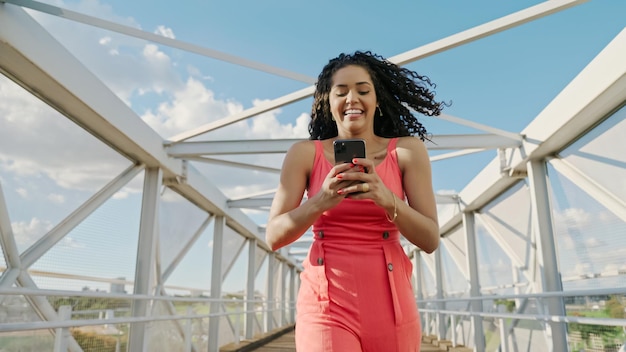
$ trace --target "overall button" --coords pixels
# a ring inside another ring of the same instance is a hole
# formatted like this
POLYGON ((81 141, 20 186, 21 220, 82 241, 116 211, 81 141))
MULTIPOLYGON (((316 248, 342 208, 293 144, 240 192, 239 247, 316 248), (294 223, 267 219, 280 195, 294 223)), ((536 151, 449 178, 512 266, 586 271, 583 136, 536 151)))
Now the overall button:
POLYGON ((318 233, 318 237, 319 239, 323 239, 324 237, 324 233, 323 231, 319 231, 318 233))
POLYGON ((385 231, 382 235, 383 239, 385 239, 389 238, 389 232, 385 231))
POLYGON ((323 265, 323 257, 322 259, 321 257, 317 259, 318 266, 319 265, 323 265))
POLYGON ((388 263, 388 264, 387 266, 389 271, 393 271, 393 265, 392 263, 388 263))

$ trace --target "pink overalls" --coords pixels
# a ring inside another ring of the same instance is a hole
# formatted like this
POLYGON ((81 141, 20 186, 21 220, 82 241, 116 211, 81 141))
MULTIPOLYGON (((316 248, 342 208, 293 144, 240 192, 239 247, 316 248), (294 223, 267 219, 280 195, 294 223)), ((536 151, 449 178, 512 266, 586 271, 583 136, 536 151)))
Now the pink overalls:
MULTIPOLYGON (((301 285, 297 300, 296 345, 298 352, 362 352, 420 351, 421 330, 417 308, 411 284, 412 264, 405 254, 399 242, 400 235, 394 224, 387 221, 385 211, 370 200, 355 200, 347 198, 336 207, 324 213, 313 225, 315 239, 303 264, 304 270, 301 275, 301 285)), ((389 142, 387 157, 376 167, 376 171, 385 184, 400 198, 404 199, 401 177, 395 147, 398 139, 393 139, 389 142)), ((318 192, 324 179, 333 166, 324 156, 321 142, 316 141, 316 154, 308 191, 309 197, 318 192)))

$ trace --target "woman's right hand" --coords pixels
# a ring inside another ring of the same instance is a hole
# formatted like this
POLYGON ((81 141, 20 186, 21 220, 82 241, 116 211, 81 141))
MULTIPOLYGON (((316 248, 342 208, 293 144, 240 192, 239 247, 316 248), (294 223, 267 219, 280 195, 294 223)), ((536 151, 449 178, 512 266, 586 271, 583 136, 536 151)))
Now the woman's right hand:
POLYGON ((340 175, 344 173, 358 172, 362 172, 360 166, 349 163, 342 163, 336 165, 330 170, 321 186, 320 190, 314 197, 316 202, 319 202, 318 206, 326 210, 333 208, 341 202, 348 194, 340 194, 338 191, 355 183, 359 183, 358 181, 342 180, 340 175))

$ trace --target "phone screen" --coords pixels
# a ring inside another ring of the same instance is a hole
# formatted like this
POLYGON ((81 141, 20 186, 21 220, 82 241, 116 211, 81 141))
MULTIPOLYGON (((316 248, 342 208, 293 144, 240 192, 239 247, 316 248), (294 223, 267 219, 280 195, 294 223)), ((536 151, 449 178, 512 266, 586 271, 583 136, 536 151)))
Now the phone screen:
POLYGON ((353 158, 365 158, 366 156, 365 141, 361 139, 338 139, 333 142, 335 160, 335 164, 344 163, 351 163, 353 158))

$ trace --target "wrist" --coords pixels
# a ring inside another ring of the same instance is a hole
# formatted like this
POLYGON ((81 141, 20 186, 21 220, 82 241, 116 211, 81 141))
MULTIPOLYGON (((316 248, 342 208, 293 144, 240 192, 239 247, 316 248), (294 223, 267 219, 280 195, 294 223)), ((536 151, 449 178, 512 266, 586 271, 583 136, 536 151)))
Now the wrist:
POLYGON ((387 211, 385 212, 386 217, 389 222, 394 223, 397 218, 397 202, 396 195, 390 189, 390 193, 393 201, 393 205, 391 209, 391 212, 387 211))

